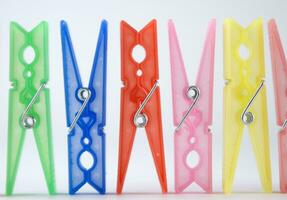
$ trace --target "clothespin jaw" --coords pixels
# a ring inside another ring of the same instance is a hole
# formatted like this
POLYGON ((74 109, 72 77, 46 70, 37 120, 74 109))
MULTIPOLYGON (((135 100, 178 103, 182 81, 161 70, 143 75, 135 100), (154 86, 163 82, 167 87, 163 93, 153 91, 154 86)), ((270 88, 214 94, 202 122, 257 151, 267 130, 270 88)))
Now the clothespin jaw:
POLYGON ((181 192, 191 184, 194 182, 207 192, 212 192, 212 137, 209 128, 212 122, 212 108, 213 86, 214 56, 216 21, 212 20, 209 25, 200 65, 195 86, 189 86, 182 57, 173 22, 170 20, 168 25, 169 29, 170 56, 171 64, 172 86, 174 118, 174 124, 176 127, 174 138, 175 150, 175 192, 181 192), (194 153, 199 155, 199 163, 194 166, 189 165, 187 162, 188 157, 194 153), (189 93, 193 88, 196 89, 194 92, 190 98, 189 93), (181 121, 185 115, 187 117, 185 121, 181 121))
POLYGON ((45 86, 49 78, 48 43, 48 26, 47 22, 42 22, 30 32, 28 32, 15 22, 12 22, 10 28, 10 80, 13 86, 9 91, 9 110, 8 133, 7 177, 6 182, 6 194, 10 196, 13 192, 19 162, 27 129, 32 128, 34 132, 35 139, 37 146, 48 189, 50 194, 55 194, 54 164, 53 160, 50 109, 50 97, 49 90, 45 86), (33 48, 35 55, 33 60, 29 63, 24 57, 24 51, 28 48, 33 48))
POLYGON ((152 20, 148 25, 138 32, 124 21, 121 22, 121 77, 124 86, 121 90, 121 103, 120 126, 119 156, 118 169, 117 193, 121 193, 123 186, 126 174, 135 135, 136 128, 145 127, 157 172, 163 192, 167 192, 167 187, 165 166, 164 151, 162 132, 161 112, 160 101, 160 93, 158 88, 157 90, 158 70, 157 37, 156 20, 152 20), (140 45, 145 49, 146 55, 145 59, 141 62, 136 62, 132 56, 132 50, 136 45, 140 45))
POLYGON ((251 142, 254 150, 261 181, 264 191, 271 192, 272 188, 271 171, 269 151, 268 121, 267 116, 266 93, 264 83, 265 70, 264 67, 264 51, 263 32, 262 19, 256 20, 246 28, 242 27, 232 19, 227 19, 224 23, 224 77, 226 80, 226 85, 224 89, 224 153, 223 176, 223 191, 227 193, 231 192, 233 183, 234 176, 238 158, 244 125, 248 126, 251 142), (248 51, 248 55, 244 57, 243 53, 239 51, 244 48, 248 51))
POLYGON ((278 134, 279 158, 279 164, 280 184, 280 188, 281 192, 287 192, 287 132, 286 126, 287 106, 287 97, 286 93, 287 89, 287 64, 285 54, 275 20, 271 19, 268 24, 269 36, 271 58, 272 62, 272 67, 274 87, 275 99, 275 103, 277 118, 277 125, 281 127, 278 134))
POLYGON ((83 88, 72 43, 66 22, 64 21, 61 22, 61 29, 64 75, 66 106, 67 124, 70 132, 68 136, 69 162, 69 193, 74 194, 86 183, 90 184, 97 191, 102 194, 104 194, 106 189, 105 186, 105 139, 104 128, 106 120, 106 75, 107 53, 107 23, 104 19, 102 22, 92 69, 89 84, 87 88, 83 88), (81 163, 81 157, 85 156, 89 155, 93 161, 90 166, 86 166, 81 163))

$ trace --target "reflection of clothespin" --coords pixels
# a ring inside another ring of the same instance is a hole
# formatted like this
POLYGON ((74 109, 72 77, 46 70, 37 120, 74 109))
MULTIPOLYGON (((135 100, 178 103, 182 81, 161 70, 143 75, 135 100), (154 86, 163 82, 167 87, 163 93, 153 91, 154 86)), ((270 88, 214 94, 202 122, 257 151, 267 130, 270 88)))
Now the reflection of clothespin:
POLYGON ((280 187, 281 192, 287 192, 287 126, 286 128, 287 122, 287 97, 286 93, 287 89, 287 64, 284 52, 275 20, 270 20, 268 26, 269 32, 270 50, 272 63, 273 77, 274 87, 276 106, 277 119, 277 123, 281 128, 278 134, 279 158, 280 187))
POLYGON ((226 80, 226 85, 224 89, 224 153, 223 176, 223 191, 227 193, 231 192, 236 168, 244 126, 245 124, 248 128, 251 141, 255 155, 260 176, 263 187, 266 192, 272 192, 271 169, 269 152, 268 123, 266 97, 266 93, 264 83, 265 70, 264 61, 264 51, 263 32, 262 19, 256 20, 245 29, 231 19, 227 19, 224 24, 224 77, 226 80))
POLYGON ((16 176, 25 136, 27 129, 33 129, 35 139, 49 192, 51 194, 55 193, 54 167, 52 145, 51 130, 50 107, 50 100, 49 89, 45 88, 49 78, 48 37, 48 23, 42 22, 29 33, 17 24, 11 22, 10 43, 10 80, 12 83, 12 87, 9 92, 9 107, 8 140, 7 176, 6 189, 7 195, 12 195, 16 176), (30 50, 30 57, 25 57, 25 52, 30 50))
POLYGON ((62 45, 63 57, 64 76, 66 103, 67 126, 69 127, 68 143, 69 175, 69 191, 71 195, 78 191, 85 183, 88 183, 100 193, 105 193, 105 136, 104 131, 106 111, 106 77, 107 43, 107 22, 103 21, 101 25, 96 52, 90 77, 90 81, 88 87, 83 87, 76 60, 71 40, 66 22, 62 21, 61 26, 62 45), (90 158, 91 163, 82 163, 82 160, 85 156, 90 158))
POLYGON ((174 137, 175 153, 175 192, 181 192, 192 183, 195 182, 207 192, 212 192, 212 136, 209 129, 209 126, 212 122, 212 108, 213 86, 214 57, 215 35, 216 21, 212 20, 209 27, 202 56, 199 70, 195 86, 189 86, 187 77, 179 45, 176 34, 175 28, 172 21, 169 21, 169 33, 170 53, 171 65, 172 87, 174 118, 174 125, 177 126, 174 137), (188 157, 194 154, 199 155, 199 161, 193 165, 188 164, 187 161, 188 157))
POLYGON ((160 93, 158 88, 158 66, 157 43, 157 37, 156 20, 153 20, 144 28, 139 33, 134 29, 123 21, 121 25, 121 76, 124 86, 121 90, 121 104, 120 127, 119 155, 118 172, 117 193, 121 193, 122 190, 135 135, 136 129, 138 128, 145 127, 156 168, 163 192, 167 192, 166 172, 165 167, 164 148, 162 132, 160 97, 160 93), (131 55, 133 48, 138 45, 140 45, 145 49, 146 55, 145 59, 141 62, 136 62, 131 55))

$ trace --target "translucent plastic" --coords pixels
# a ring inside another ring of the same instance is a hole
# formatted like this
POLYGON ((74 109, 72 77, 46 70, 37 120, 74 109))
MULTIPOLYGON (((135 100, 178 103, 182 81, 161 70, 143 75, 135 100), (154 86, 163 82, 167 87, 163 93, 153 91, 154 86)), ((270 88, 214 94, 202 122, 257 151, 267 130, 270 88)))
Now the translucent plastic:
MULTIPOLYGON (((158 79, 158 66, 157 43, 157 37, 156 20, 153 20, 139 32, 138 32, 124 21, 121 22, 121 76, 124 86, 121 90, 121 107, 120 122, 119 153, 118 170, 117 193, 121 193, 123 186, 134 140, 136 129, 136 127, 133 121, 134 116, 139 107, 155 83, 158 79), (145 59, 139 63, 134 60, 132 56, 132 50, 136 45, 140 45, 145 49, 146 55, 145 59), (137 74, 138 70, 142 71, 141 75, 137 74)), ((161 186, 163 192, 167 192, 166 172, 165 167, 164 148, 162 132, 161 110, 160 99, 160 91, 158 87, 144 108, 143 113, 148 117, 148 122, 145 128, 158 176, 161 186)))
POLYGON ((282 128, 287 116, 287 97, 286 93, 287 89, 287 66, 286 59, 280 38, 275 21, 276 20, 270 20, 268 25, 269 35, 270 49, 272 64, 273 77, 275 97, 275 103, 277 118, 277 125, 280 126, 280 130, 278 134, 279 165, 280 181, 280 188, 281 192, 287 192, 287 131, 286 127, 282 128))
MULTIPOLYGON (((12 195, 17 172, 26 132, 21 119, 25 109, 31 101, 37 90, 41 85, 48 82, 49 76, 48 40, 48 25, 46 22, 42 22, 30 32, 28 32, 19 25, 13 22, 12 21, 10 28, 10 80, 12 83, 12 88, 9 92, 9 111, 8 134, 8 146, 7 169, 6 192, 7 195, 12 195), (29 47, 33 48, 35 53, 35 57, 30 64, 24 58, 24 50, 29 47)), ((49 192, 51 194, 55 193, 55 185, 54 168, 51 133, 50 106, 50 98, 49 89, 43 88, 40 94, 32 108, 28 113, 28 115, 34 118, 36 122, 33 128, 36 143, 49 192)))
MULTIPOLYGON (((196 103, 194 108, 179 131, 175 131, 174 135, 175 167, 175 192, 181 192, 191 184, 194 182, 200 186, 205 192, 212 192, 212 137, 209 128, 212 122, 213 83, 215 35, 216 21, 212 20, 209 25, 205 43, 202 55, 196 82, 195 86, 199 89, 200 93, 199 99, 196 103), (195 166, 189 166, 187 162, 187 158, 191 152, 196 152, 199 156, 199 163, 195 166)), ((184 64, 182 57, 173 22, 170 20, 168 25, 169 27, 169 35, 170 53, 171 67, 172 89, 173 103, 174 125, 178 126, 183 116, 187 111, 192 102, 192 100, 187 97, 187 91, 189 86, 184 64)))
MULTIPOLYGON (((105 139, 104 128, 106 121, 106 75, 107 53, 107 22, 104 20, 101 25, 99 36, 89 83, 88 88, 92 95, 74 127, 68 136, 68 148, 69 170, 69 193, 72 194, 76 193, 85 183, 89 184, 100 193, 104 194, 106 189, 105 182, 105 139), (81 157, 85 155, 86 154, 91 156, 91 165, 88 169, 81 161, 81 157)), ((64 81, 65 86, 66 108, 67 126, 70 127, 84 100, 79 98, 79 90, 83 89, 77 63, 67 25, 65 21, 61 21, 61 28, 62 45, 63 59, 64 81)))
MULTIPOLYGON (((244 124, 241 119, 241 115, 265 77, 264 55, 263 28, 261 19, 256 20, 246 28, 242 27, 232 19, 227 19, 224 23, 224 77, 226 81, 226 85, 224 89, 224 146, 223 181, 223 190, 226 194, 232 191, 233 181, 239 153, 241 141, 243 133, 244 124), (244 57, 240 50, 241 47, 246 48, 248 57, 244 57)), ((268 125, 266 95, 265 86, 263 86, 251 106, 249 110, 254 116, 254 121, 248 125, 249 134, 255 155, 261 181, 264 191, 268 192, 272 192, 271 168, 270 163, 268 125)))

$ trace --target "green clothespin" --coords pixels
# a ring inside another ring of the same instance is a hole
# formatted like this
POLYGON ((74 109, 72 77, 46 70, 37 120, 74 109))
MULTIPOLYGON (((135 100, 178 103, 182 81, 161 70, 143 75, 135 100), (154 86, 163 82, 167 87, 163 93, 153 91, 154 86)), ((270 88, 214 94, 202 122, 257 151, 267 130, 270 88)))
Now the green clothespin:
POLYGON ((27 129, 33 129, 36 143, 49 192, 51 194, 55 194, 55 189, 54 166, 52 144, 51 129, 50 106, 50 98, 49 89, 45 88, 46 83, 48 82, 49 76, 48 47, 48 25, 46 22, 42 22, 29 33, 16 23, 12 22, 10 28, 10 80, 12 83, 12 87, 9 92, 9 106, 8 139, 7 177, 6 184, 6 195, 12 195, 20 158, 27 129), (27 48, 33 48, 35 55, 33 61, 27 62, 24 58, 24 53, 27 48))

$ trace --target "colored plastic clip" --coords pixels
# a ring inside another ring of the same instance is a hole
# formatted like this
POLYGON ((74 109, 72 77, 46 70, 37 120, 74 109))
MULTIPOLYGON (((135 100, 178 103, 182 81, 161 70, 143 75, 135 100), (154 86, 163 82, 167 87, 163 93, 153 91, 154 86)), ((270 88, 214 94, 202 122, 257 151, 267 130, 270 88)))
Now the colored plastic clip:
POLYGON ((266 93, 264 83, 265 70, 264 61, 264 53, 263 28, 261 19, 256 20, 245 29, 231 19, 227 19, 224 23, 224 77, 226 80, 226 85, 224 89, 224 152, 223 175, 223 191, 227 193, 231 192, 233 183, 234 176, 238 158, 244 125, 248 127, 250 137, 256 159, 261 181, 264 191, 268 192, 272 192, 272 185, 270 160, 269 151, 268 124, 266 98, 266 93))
POLYGON ((167 192, 167 186, 165 165, 164 150, 162 131, 160 98, 160 93, 157 81, 159 77, 158 72, 157 37, 156 20, 152 20, 148 25, 138 32, 130 26, 124 21, 121 22, 121 76, 124 86, 121 90, 121 104, 120 127, 119 150, 118 172, 117 189, 117 193, 121 193, 123 186, 134 140, 136 129, 139 128, 145 127, 156 168, 161 187, 163 192, 167 192), (145 59, 139 63, 134 60, 131 52, 136 45, 140 45, 145 49, 146 55, 145 59))
POLYGON ((276 106, 277 120, 277 124, 281 127, 278 134, 279 159, 280 188, 281 192, 287 192, 287 126, 286 128, 287 122, 287 97, 286 93, 287 89, 287 65, 285 55, 277 28, 275 20, 270 20, 268 25, 269 33, 270 48, 272 64, 273 76, 274 87, 276 106))
POLYGON ((97 191, 103 195, 105 192, 105 138, 104 129, 106 117, 106 74, 107 52, 107 22, 103 19, 99 34, 98 41, 89 83, 88 87, 83 87, 80 76, 77 63, 67 25, 65 21, 61 21, 61 29, 64 75, 66 106, 67 126, 69 127, 68 144, 69 174, 69 193, 74 194, 86 183, 90 184, 97 191), (81 162, 81 158, 88 155, 93 161, 91 165, 85 165, 81 162))
POLYGON ((207 192, 212 192, 212 136, 209 127, 212 122, 213 83, 215 34, 216 23, 214 19, 210 22, 204 47, 197 78, 196 85, 192 86, 189 86, 184 64, 176 34, 176 31, 173 23, 170 19, 168 26, 169 26, 169 31, 170 57, 171 63, 172 85, 174 125, 176 126, 174 138, 175 164, 175 192, 181 192, 194 182, 198 184, 201 188, 207 192), (195 167, 187 164, 187 157, 195 153, 199 155, 199 161, 195 167))
POLYGON ((54 168, 52 144, 50 110, 50 98, 49 89, 45 87, 49 79, 48 36, 48 23, 42 22, 29 33, 16 23, 12 22, 10 28, 10 74, 10 80, 12 83, 12 87, 9 91, 9 111, 8 134, 8 146, 7 169, 6 194, 10 196, 13 192, 19 162, 27 129, 33 129, 36 143, 49 192, 51 194, 55 194, 55 187, 54 168), (33 60, 26 60, 24 54, 27 49, 33 49, 35 56, 33 60))

